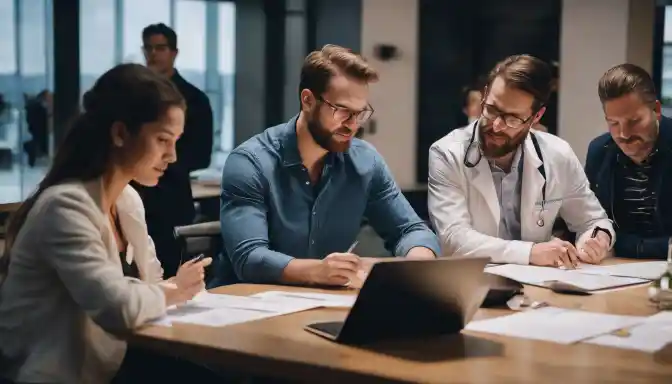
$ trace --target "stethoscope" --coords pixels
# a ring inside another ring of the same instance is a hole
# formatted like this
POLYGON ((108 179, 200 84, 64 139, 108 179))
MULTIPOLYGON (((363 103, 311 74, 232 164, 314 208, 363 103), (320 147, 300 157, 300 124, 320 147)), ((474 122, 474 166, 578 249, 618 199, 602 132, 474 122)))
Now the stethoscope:
MULTIPOLYGON (((465 153, 463 163, 468 168, 474 168, 479 164, 483 156, 480 144, 476 139, 476 133, 480 119, 473 122, 473 128, 471 137, 465 153), (475 156, 471 154, 475 152, 475 156)), ((544 180, 544 183, 542 187, 542 194, 541 207, 536 224, 540 227, 544 227, 545 223, 543 212, 545 211, 546 197, 546 190, 547 182, 545 170, 543 162, 544 162, 538 141, 535 135, 530 131, 529 133, 536 153, 542 164, 537 168, 544 180)))

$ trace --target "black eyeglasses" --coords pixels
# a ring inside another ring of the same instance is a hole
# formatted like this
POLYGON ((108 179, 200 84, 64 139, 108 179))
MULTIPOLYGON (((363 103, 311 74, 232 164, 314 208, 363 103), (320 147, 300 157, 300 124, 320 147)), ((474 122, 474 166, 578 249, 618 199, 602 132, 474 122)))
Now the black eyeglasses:
POLYGON ((324 103, 328 106, 333 110, 333 119, 341 123, 349 120, 355 116, 355 120, 358 124, 362 124, 368 120, 369 120, 373 113, 374 113, 374 109, 369 104, 365 109, 358 111, 353 111, 347 108, 334 105, 334 104, 326 100, 320 96, 318 100, 324 103))
POLYGON ((496 107, 494 105, 483 103, 482 106, 482 117, 490 121, 493 121, 500 117, 508 128, 517 129, 522 127, 530 121, 536 114, 536 112, 530 116, 524 119, 512 114, 502 112, 496 107))

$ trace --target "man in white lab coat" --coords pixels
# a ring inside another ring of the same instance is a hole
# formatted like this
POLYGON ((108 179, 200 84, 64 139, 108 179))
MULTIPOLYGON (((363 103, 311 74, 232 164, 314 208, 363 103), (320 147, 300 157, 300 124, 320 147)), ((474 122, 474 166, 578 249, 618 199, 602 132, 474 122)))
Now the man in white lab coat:
POLYGON ((598 264, 607 256, 616 238, 611 222, 591 190, 582 166, 568 143, 554 135, 530 130, 542 117, 551 89, 551 72, 543 61, 528 55, 516 55, 503 60, 490 73, 483 97, 481 117, 474 123, 450 133, 431 146, 429 157, 429 190, 428 205, 430 218, 441 240, 444 256, 488 256, 495 262, 574 268, 581 262, 598 264), (577 234, 575 245, 552 237, 553 224, 558 217, 564 219, 569 229, 577 234))

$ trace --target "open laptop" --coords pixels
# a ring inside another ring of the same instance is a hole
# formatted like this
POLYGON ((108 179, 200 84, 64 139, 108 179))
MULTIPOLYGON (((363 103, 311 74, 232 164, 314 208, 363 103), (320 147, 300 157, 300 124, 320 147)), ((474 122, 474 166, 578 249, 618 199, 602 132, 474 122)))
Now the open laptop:
POLYGON ((459 258, 455 257, 430 260, 408 260, 402 259, 377 263, 372 268, 353 306, 344 321, 314 323, 304 327, 308 331, 340 343, 357 345, 383 340, 412 338, 457 333, 469 322, 482 303, 489 289, 489 283, 484 273, 484 268, 490 258, 459 258))

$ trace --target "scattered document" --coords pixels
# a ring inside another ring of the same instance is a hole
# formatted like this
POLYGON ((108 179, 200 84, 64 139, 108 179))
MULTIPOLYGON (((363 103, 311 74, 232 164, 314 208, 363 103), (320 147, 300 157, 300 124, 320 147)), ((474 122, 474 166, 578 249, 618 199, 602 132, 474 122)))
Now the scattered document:
POLYGON ((251 296, 252 297, 258 297, 268 299, 273 299, 303 302, 313 304, 317 307, 339 307, 348 308, 353 306, 357 296, 349 294, 327 294, 300 292, 278 291, 267 291, 251 296))
POLYGON ((175 323, 187 323, 210 326, 223 326, 293 313, 320 307, 318 303, 306 301, 275 300, 258 297, 215 294, 204 292, 199 294, 183 305, 170 307, 165 317, 156 320, 152 324, 169 326, 175 323))
POLYGON ((625 263, 613 265, 594 265, 584 264, 578 271, 582 273, 590 274, 631 277, 652 280, 656 279, 663 275, 667 268, 667 261, 651 261, 647 262, 625 263))
POLYGON ((643 323, 627 329, 621 330, 586 340, 586 343, 619 348, 635 350, 651 353, 653 353, 663 348, 668 344, 672 343, 672 311, 664 311, 645 319, 643 323))
POLYGON ((633 326, 644 321, 646 317, 622 316, 550 307, 522 312, 511 315, 471 322, 464 328, 469 331, 481 332, 567 344, 575 343, 595 336, 607 334, 616 330, 633 326))
POLYGON ((639 278, 592 274, 585 274, 577 270, 568 270, 556 268, 513 264, 504 264, 485 269, 485 272, 498 275, 509 278, 524 284, 540 286, 544 287, 546 282, 557 281, 572 284, 587 291, 592 291, 644 283, 649 281, 639 278))

